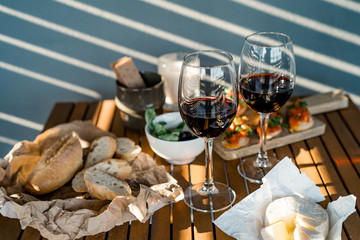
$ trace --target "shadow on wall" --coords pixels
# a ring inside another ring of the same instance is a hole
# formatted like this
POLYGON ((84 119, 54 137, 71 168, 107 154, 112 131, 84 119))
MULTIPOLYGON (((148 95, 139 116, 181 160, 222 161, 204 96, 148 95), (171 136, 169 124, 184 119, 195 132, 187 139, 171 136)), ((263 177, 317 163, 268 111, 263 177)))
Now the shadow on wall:
POLYGON ((0 73, 2 86, 0 106, 0 156, 4 156, 18 140, 33 140, 41 130, 53 106, 57 102, 97 101, 101 99, 113 99, 115 95, 114 81, 115 77, 110 67, 110 63, 124 56, 132 57, 138 69, 144 71, 156 71, 158 57, 169 52, 189 52, 197 49, 216 48, 230 52, 237 63, 245 36, 256 31, 280 31, 292 36, 295 48, 297 67, 297 75, 295 95, 301 95, 329 91, 341 87, 348 93, 356 104, 360 107, 360 84, 353 84, 360 78, 360 59, 358 55, 360 48, 360 30, 355 23, 360 21, 360 3, 348 1, 302 1, 294 2, 270 0, 265 2, 239 0, 219 2, 211 1, 204 5, 202 1, 127 1, 121 4, 114 0, 103 2, 93 0, 85 1, 75 1, 61 0, 44 2, 39 0, 24 2, 5 0, 0 3, 0 21, 4 23, 0 29, 0 73))

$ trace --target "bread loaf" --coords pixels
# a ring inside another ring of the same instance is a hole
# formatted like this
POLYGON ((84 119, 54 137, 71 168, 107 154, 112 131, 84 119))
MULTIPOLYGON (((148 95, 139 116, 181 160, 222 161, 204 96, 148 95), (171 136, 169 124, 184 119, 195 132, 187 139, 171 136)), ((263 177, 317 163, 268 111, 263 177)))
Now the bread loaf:
POLYGON ((59 139, 48 149, 44 153, 30 174, 25 185, 26 190, 33 194, 38 195, 45 194, 53 191, 62 186, 71 179, 74 175, 83 165, 82 150, 78 136, 70 134, 59 139))
POLYGON ((111 175, 104 172, 98 171, 86 171, 84 175, 84 179, 89 192, 92 197, 102 200, 113 200, 117 196, 122 196, 131 195, 131 189, 127 183, 111 175))
POLYGON ((33 170, 41 158, 41 156, 35 155, 26 155, 22 157, 23 163, 19 170, 16 174, 16 178, 14 183, 17 185, 23 186, 25 185, 30 174, 33 170))
POLYGON ((117 80, 123 85, 129 88, 145 88, 146 86, 134 63, 133 64, 132 58, 128 57, 124 57, 112 63, 111 66, 117 77, 117 80))
POLYGON ((114 154, 116 149, 116 143, 115 139, 109 136, 104 136, 97 139, 96 139, 91 143, 89 152, 87 156, 86 163, 85 161, 84 167, 88 167, 92 165, 105 159, 111 158, 114 154))
POLYGON ((87 192, 88 190, 86 184, 85 185, 84 175, 86 171, 100 171, 105 172, 122 180, 124 180, 130 173, 132 168, 131 167, 128 163, 127 161, 118 159, 105 159, 89 167, 82 170, 76 174, 72 181, 72 188, 77 192, 87 192))
POLYGON ((116 157, 129 161, 131 161, 135 159, 140 153, 142 149, 141 148, 138 144, 137 146, 134 141, 128 138, 124 137, 121 137, 116 139, 116 143, 117 145, 115 153, 116 157))
MULTIPOLYGON (((115 137, 114 134, 103 130, 94 125, 91 120, 84 121, 80 120, 76 120, 68 123, 63 123, 56 126, 48 129, 42 133, 37 136, 34 141, 34 144, 37 144, 42 152, 49 148, 56 141, 60 138, 65 136, 74 131, 79 137, 82 140, 81 143, 87 142, 91 142, 97 138, 104 136, 111 136, 115 137)), ((83 147, 88 147, 85 143, 83 147)))
POLYGON ((6 174, 7 178, 11 179, 16 178, 16 174, 20 171, 24 164, 28 164, 28 162, 35 162, 35 163, 40 159, 41 153, 39 148, 38 145, 28 141, 24 140, 15 144, 13 148, 4 158, 9 164, 8 165, 6 169, 6 174))

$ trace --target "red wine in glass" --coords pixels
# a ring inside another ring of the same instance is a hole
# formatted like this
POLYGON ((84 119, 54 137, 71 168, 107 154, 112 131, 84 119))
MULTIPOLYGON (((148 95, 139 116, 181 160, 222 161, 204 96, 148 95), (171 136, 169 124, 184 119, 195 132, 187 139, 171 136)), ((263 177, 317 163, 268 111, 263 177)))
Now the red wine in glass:
POLYGON ((269 117, 270 114, 279 110, 289 99, 293 91, 295 85, 296 69, 292 40, 287 34, 276 32, 258 32, 245 37, 245 42, 240 56, 239 69, 239 89, 246 104, 260 115, 260 122, 259 151, 256 156, 249 156, 242 158, 238 167, 239 174, 249 181, 256 183, 262 183, 262 179, 267 172, 278 163, 276 156, 268 156, 266 147, 267 143, 266 135, 269 117))
POLYGON ((258 112, 263 113, 270 113, 274 112, 278 110, 287 102, 291 95, 293 91, 293 85, 291 81, 286 77, 280 75, 269 73, 262 73, 248 76, 240 80, 240 91, 244 100, 248 105, 249 107, 258 112))
MULTIPOLYGON (((214 139, 224 133, 231 123, 236 115, 238 102, 238 86, 233 58, 229 53, 219 50, 201 50, 187 54, 184 59, 179 80, 179 84, 178 105, 182 118, 189 129, 196 135, 204 139, 205 147, 204 155, 205 169, 204 181, 196 183, 192 183, 191 177, 189 180, 189 186, 184 191, 184 202, 190 207, 195 210, 203 212, 214 212, 221 211, 229 207, 234 203, 236 196, 235 191, 229 187, 227 183, 214 181, 212 152, 214 139)), ((191 173, 196 175, 201 174, 201 169, 192 168, 191 173)))
POLYGON ((232 121, 235 116, 237 108, 236 104, 229 100, 212 97, 199 97, 187 101, 180 104, 180 112, 184 121, 191 130, 199 137, 212 138, 216 137, 220 135, 228 128, 232 121))

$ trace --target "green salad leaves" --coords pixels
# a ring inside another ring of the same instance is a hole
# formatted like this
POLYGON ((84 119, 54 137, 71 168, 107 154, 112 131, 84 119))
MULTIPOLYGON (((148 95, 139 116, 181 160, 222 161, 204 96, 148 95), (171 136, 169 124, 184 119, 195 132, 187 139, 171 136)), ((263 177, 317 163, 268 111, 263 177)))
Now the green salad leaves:
POLYGON ((145 115, 145 119, 150 131, 150 133, 160 139, 170 141, 179 141, 179 137, 181 132, 182 131, 184 126, 184 122, 180 123, 175 129, 170 129, 168 130, 165 128, 166 122, 159 122, 155 124, 153 122, 156 116, 156 111, 152 108, 146 110, 145 115))

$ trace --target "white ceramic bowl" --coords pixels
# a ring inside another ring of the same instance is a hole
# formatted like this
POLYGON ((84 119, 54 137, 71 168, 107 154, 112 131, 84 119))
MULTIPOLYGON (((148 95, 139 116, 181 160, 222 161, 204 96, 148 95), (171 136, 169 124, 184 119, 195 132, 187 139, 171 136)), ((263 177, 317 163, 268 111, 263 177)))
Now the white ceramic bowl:
MULTIPOLYGON (((146 136, 148 140, 150 146, 153 151, 159 156, 163 158, 168 162, 175 165, 180 165, 187 164, 191 162, 201 153, 202 153, 205 147, 204 140, 200 138, 193 139, 184 141, 171 141, 163 140, 151 135, 147 123, 145 129, 146 136)), ((153 122, 157 123, 161 121, 167 123, 164 128, 169 129, 177 127, 182 121, 182 119, 179 112, 170 112, 172 113, 167 113, 156 116, 153 122)), ((186 124, 183 128, 186 129, 186 124)))

